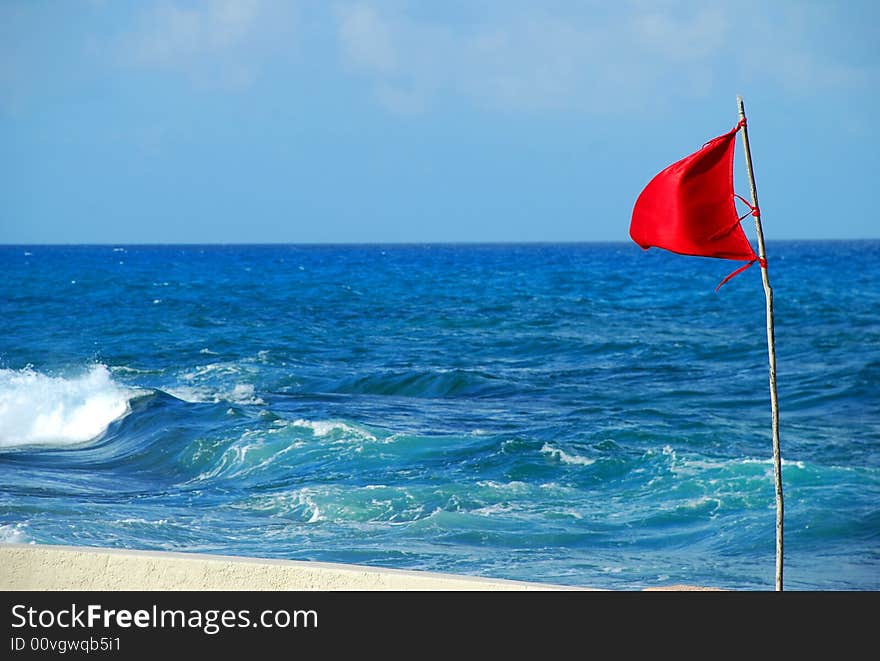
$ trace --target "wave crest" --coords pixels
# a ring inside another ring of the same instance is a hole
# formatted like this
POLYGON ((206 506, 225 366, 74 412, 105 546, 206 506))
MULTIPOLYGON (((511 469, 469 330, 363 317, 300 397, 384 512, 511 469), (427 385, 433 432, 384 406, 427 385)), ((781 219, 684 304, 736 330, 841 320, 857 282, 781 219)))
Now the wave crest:
POLYGON ((129 399, 136 393, 114 382, 106 366, 97 364, 80 376, 68 378, 45 375, 28 368, 21 370, 0 369, 0 449, 38 445, 62 446, 85 442, 99 436, 110 423, 126 414, 129 409, 129 399))
POLYGON ((583 456, 570 454, 558 448, 556 448, 547 443, 545 443, 541 449, 541 453, 552 457, 564 464, 575 465, 582 465, 586 466, 595 463, 595 460, 583 456))

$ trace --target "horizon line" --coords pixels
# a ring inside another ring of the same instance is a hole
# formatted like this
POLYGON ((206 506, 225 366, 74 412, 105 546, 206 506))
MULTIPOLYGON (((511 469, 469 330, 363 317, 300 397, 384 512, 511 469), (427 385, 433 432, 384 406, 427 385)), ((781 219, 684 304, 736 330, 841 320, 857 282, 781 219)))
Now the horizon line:
MULTIPOLYGON (((262 242, 215 241, 201 242, 69 242, 47 243, 14 243, 0 242, 0 248, 29 247, 192 247, 198 246, 227 247, 235 246, 256 247, 279 247, 283 246, 316 247, 422 246, 546 246, 569 245, 631 245, 638 248, 631 240, 616 240, 510 241, 501 240, 475 241, 462 240, 438 241, 370 241, 262 242)), ((860 238, 804 238, 768 239, 766 243, 795 243, 862 242, 880 241, 880 237, 864 237, 860 238)))

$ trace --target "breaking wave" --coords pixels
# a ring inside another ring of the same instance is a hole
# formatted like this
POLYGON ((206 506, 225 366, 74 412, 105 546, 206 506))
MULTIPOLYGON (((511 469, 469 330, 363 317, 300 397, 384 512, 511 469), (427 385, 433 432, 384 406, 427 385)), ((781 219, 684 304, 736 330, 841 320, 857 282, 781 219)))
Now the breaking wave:
POLYGON ((72 377, 50 376, 27 368, 20 370, 0 369, 0 449, 23 446, 46 445, 64 446, 86 442, 102 434, 110 423, 126 414, 129 409, 128 400, 137 393, 114 382, 106 366, 98 364, 79 376, 72 377))

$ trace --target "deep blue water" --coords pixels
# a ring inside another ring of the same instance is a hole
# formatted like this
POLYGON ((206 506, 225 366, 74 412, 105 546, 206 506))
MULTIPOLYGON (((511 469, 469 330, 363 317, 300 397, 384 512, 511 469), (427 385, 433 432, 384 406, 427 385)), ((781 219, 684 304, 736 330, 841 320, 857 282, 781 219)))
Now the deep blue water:
MULTIPOLYGON (((714 287, 737 263, 640 250, 633 245, 552 245, 0 247, 0 540, 201 552, 356 563, 610 588, 686 583, 741 589, 773 589, 774 510, 763 291, 755 267, 714 293, 714 287)), ((786 518, 786 588, 880 590, 880 242, 769 243, 770 274, 775 290, 786 518)))

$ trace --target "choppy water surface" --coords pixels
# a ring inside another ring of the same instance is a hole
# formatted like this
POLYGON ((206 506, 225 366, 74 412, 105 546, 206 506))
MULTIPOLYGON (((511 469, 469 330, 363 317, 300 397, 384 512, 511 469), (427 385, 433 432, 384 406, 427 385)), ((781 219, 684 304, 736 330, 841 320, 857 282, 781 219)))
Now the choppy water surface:
MULTIPOLYGON (((740 589, 773 589, 774 517, 763 297, 757 268, 712 291, 736 263, 679 256, 622 245, 440 246, 0 247, 0 541, 173 550, 343 562, 612 588, 634 588, 682 582, 740 589)), ((775 293, 786 504, 786 586, 795 589, 880 589, 880 242, 770 244, 770 264, 775 293)))

